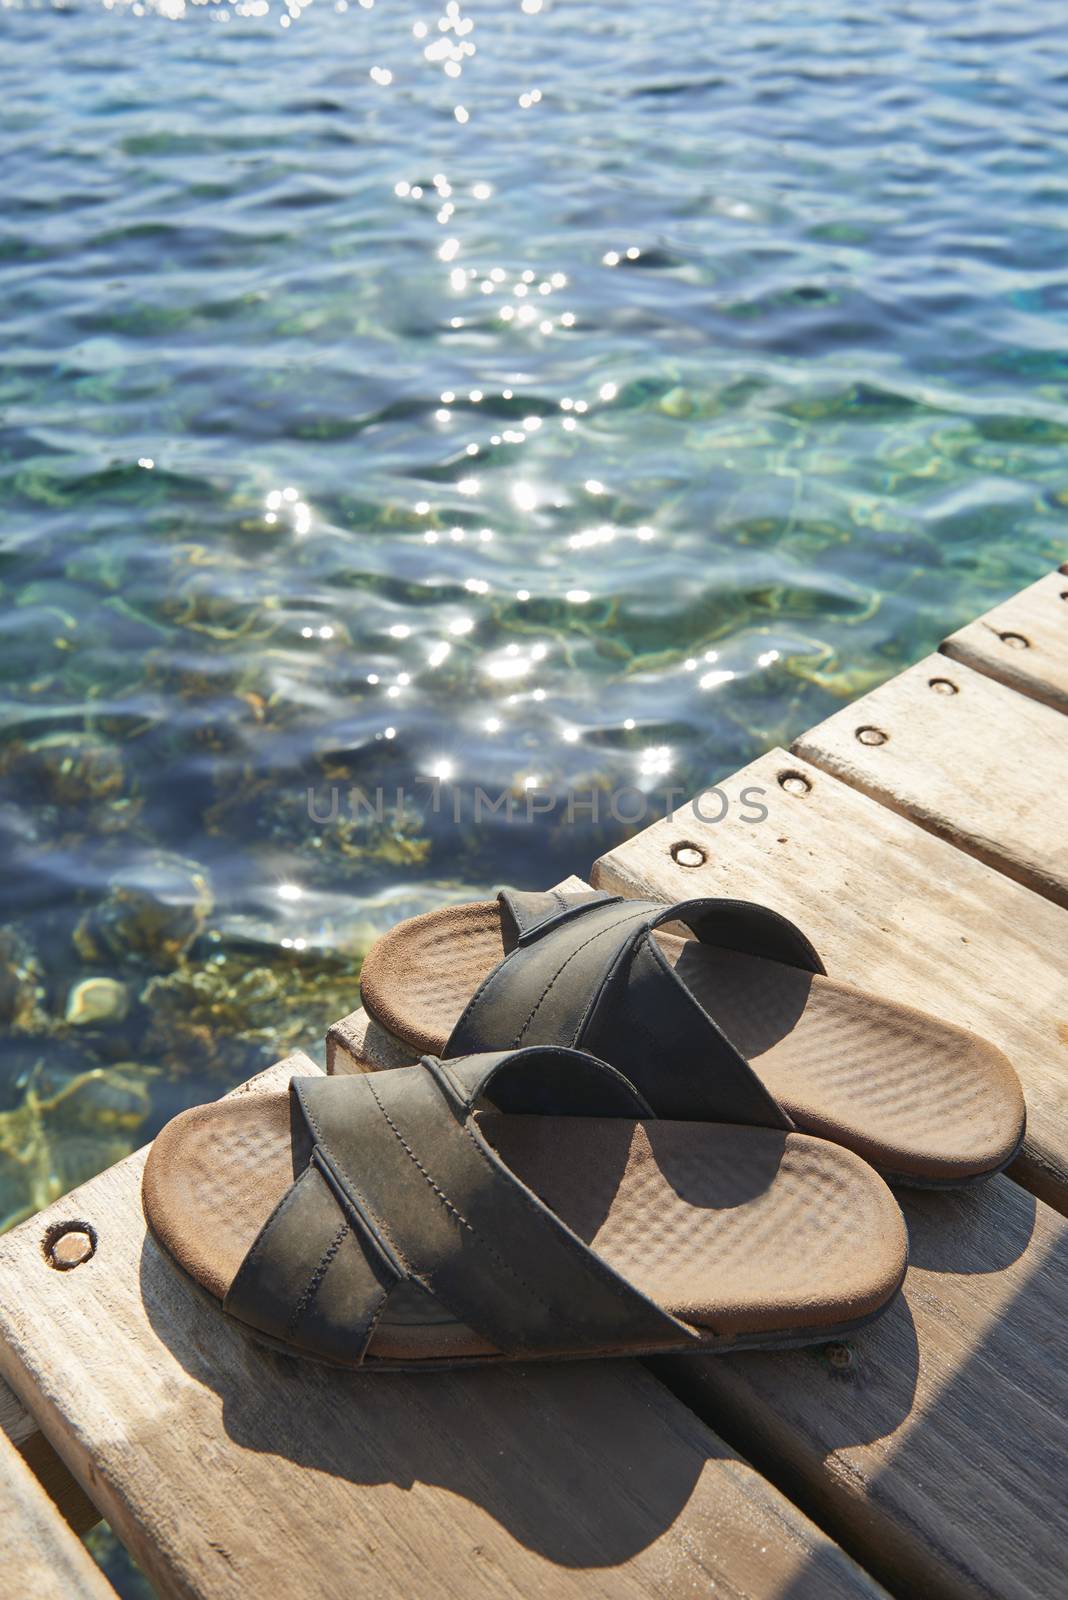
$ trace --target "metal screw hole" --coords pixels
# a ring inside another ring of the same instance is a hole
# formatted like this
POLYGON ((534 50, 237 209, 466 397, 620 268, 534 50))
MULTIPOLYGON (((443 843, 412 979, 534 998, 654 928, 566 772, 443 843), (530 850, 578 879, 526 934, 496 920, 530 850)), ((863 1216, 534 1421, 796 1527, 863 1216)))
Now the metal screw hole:
POLYGON ((47 1263, 58 1271, 69 1271, 91 1259, 97 1248, 97 1234, 92 1225, 81 1219, 73 1219, 49 1226, 42 1241, 43 1252, 47 1263))

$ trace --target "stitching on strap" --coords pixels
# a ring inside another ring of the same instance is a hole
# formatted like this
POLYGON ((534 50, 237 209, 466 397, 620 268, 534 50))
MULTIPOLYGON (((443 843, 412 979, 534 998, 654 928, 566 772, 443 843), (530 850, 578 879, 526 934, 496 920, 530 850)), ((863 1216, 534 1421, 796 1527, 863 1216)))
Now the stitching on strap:
POLYGON ((372 1082, 368 1081, 368 1086, 374 1099, 391 1130, 428 1185, 447 1209, 478 1241, 496 1263, 516 1281, 525 1292, 552 1316, 574 1330, 579 1331, 576 1325, 560 1310, 542 1298, 508 1262, 504 1260, 492 1246, 450 1200, 434 1179, 407 1142, 379 1097, 372 1082))
POLYGON ((308 1282, 286 1326, 286 1335, 290 1337, 294 1334, 301 1320, 306 1313, 342 1243, 349 1231, 349 1223, 343 1222, 321 1258, 319 1263, 308 1282))
MULTIPOLYGON (((513 1041, 512 1048, 518 1048, 526 1032, 533 1021, 536 1014, 550 991, 571 961, 589 945, 605 934, 617 931, 621 923, 615 922, 608 927, 600 929, 572 951, 546 985, 531 1011, 513 1041)), ((641 917, 648 916, 648 911, 644 909, 640 912, 622 920, 622 924, 635 922, 641 917)))
MULTIPOLYGON (((388 1242, 388 1249, 407 1270, 410 1277, 410 1265, 375 1211, 368 1202, 365 1194, 352 1180, 347 1171, 344 1175, 344 1181, 358 1198, 375 1227, 380 1240, 388 1242)), ((326 1142, 313 1110, 302 1100, 301 1105, 316 1137, 316 1143, 326 1154, 326 1142)))

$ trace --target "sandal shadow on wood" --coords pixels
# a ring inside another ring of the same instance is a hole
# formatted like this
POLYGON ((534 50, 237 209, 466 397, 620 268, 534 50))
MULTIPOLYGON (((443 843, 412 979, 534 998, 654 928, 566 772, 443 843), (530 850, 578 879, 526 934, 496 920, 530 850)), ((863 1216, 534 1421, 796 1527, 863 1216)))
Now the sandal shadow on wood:
POLYGON ((864 992, 827 976, 814 947, 793 924, 768 908, 741 900, 697 899, 673 905, 596 893, 504 891, 495 902, 454 905, 402 922, 375 943, 361 970, 361 1002, 376 1022, 415 1052, 454 1055, 548 1043, 586 1049, 629 1076, 659 1116, 795 1128, 850 1147, 892 1181, 924 1187, 958 1187, 991 1175, 1012 1161, 1024 1138, 1025 1108, 1017 1073, 1002 1052, 983 1038, 900 1003, 864 992), (686 925, 694 938, 662 931, 670 923, 686 925))
POLYGON ((149 1154, 142 1185, 145 1214, 156 1241, 181 1269, 254 1337, 288 1353, 361 1370, 430 1369, 501 1361, 780 1347, 824 1341, 863 1326, 891 1303, 906 1271, 907 1245, 902 1215, 882 1179, 850 1151, 794 1131, 658 1120, 622 1074, 580 1051, 534 1048, 344 1077, 293 1079, 288 1092, 233 1098, 185 1112, 162 1129, 149 1154))

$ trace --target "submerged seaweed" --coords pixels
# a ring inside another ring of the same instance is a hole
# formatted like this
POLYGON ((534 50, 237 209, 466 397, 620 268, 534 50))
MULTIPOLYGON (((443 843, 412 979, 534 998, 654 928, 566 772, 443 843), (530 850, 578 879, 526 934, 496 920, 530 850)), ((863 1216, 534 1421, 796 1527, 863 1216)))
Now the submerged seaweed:
POLYGON ((65 1078, 40 1057, 25 1076, 20 1104, 0 1113, 0 1230, 17 1224, 130 1150, 149 1110, 151 1077, 157 1069, 134 1063, 88 1068, 65 1078))

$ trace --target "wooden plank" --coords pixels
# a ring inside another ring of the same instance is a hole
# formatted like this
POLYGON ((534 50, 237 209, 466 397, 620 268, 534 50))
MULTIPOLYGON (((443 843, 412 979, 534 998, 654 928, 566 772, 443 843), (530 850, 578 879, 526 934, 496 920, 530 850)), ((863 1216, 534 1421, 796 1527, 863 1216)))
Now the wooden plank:
POLYGON ((35 1600, 115 1600, 115 1593, 8 1438, 0 1433, 0 1597, 31 1597, 35 1600))
POLYGON ((407 1064, 400 1059, 406 1048, 380 1027, 362 1008, 350 1014, 333 1025, 327 1036, 327 1070, 330 1075, 365 1071, 364 1062, 370 1062, 378 1069, 407 1064))
MULTIPOLYGON (((637 1363, 621 1361, 436 1374, 346 1375, 261 1351, 188 1287, 147 1238, 139 1204, 143 1151, 119 1164, 0 1240, 0 1368, 155 1583, 167 1595, 245 1600, 259 1593, 332 1600, 368 1597, 613 1597, 719 1595, 742 1597, 873 1597, 881 1593, 863 1572, 637 1363), (48 1268, 39 1245, 48 1225, 73 1215, 95 1226, 100 1243, 90 1262, 64 1274, 48 1268)), ((317 1073, 312 1061, 297 1055, 260 1076, 245 1093, 282 1085, 294 1071, 317 1073)))
POLYGON ((368 1016, 361 1008, 331 1025, 326 1036, 327 1072, 331 1074, 360 1071, 360 1060, 371 1060, 377 1067, 385 1068, 410 1064, 415 1053, 407 1046, 396 1040, 368 1016))
POLYGON ((948 1600, 1062 1600, 1068 1528, 1063 1466, 1068 1452, 1068 1389, 1060 1330, 1068 1313, 1068 1223, 1003 1176, 970 1194, 902 1193, 913 1255, 904 1296, 882 1320, 851 1343, 816 1353, 750 1354, 722 1360, 671 1361, 669 1382, 898 1594, 948 1600))
POLYGON ((1068 712, 1068 586, 1063 575, 1055 571, 949 636, 940 647, 944 654, 1062 712, 1068 712))
POLYGON ((953 844, 1063 906, 1068 906, 1068 830, 1065 826, 1065 797, 1068 793, 1068 727, 1057 712, 963 666, 933 654, 802 735, 793 746, 795 752, 953 844))
MULTIPOLYGON (((1012 1174, 1061 1211, 1068 1211, 1068 913, 783 750, 763 756, 720 786, 730 803, 723 822, 703 822, 690 805, 627 842, 595 864, 597 886, 631 895, 652 892, 672 901, 696 895, 727 895, 765 901, 799 924, 814 942, 833 975, 892 998, 899 998, 988 1037, 1007 1052, 1023 1083, 1028 1109, 1027 1139, 1012 1174), (678 864, 672 852, 688 841, 705 860, 696 869, 678 864), (750 800, 768 809, 767 820, 753 824, 740 796, 751 791, 750 800)), ((716 817, 722 805, 711 795, 698 806, 706 817, 716 817)))
MULTIPOLYGON (((900 1191, 910 1228, 912 1261, 902 1301, 872 1328, 836 1351, 667 1362, 656 1369, 896 1592, 957 1600, 1042 1600, 1063 1594, 1063 1552, 1068 1536, 1062 1465, 1068 1448, 1068 1381, 1059 1332, 1068 1313, 1068 1222, 1003 1176, 963 1195, 900 1191)), ((1020 1012, 1064 989, 1065 940, 1042 933, 1065 914, 782 752, 773 752, 721 786, 732 802, 722 824, 701 824, 689 807, 603 858, 593 872, 598 887, 675 899, 707 893, 759 899, 799 921, 827 957, 831 972, 959 1019, 970 1002, 974 1027, 1020 1012), (767 821, 745 823, 741 792, 762 789, 767 821), (1028 914, 1037 964, 1026 963, 1028 914), (987 890, 1001 899, 984 912, 987 890)), ((1063 1119, 1040 1134, 1064 1171, 1063 1119)), ((1051 1064, 1041 1113, 1050 1117, 1056 1072, 1051 1064)), ((710 797, 700 807, 709 816, 718 808, 710 797)), ((1035 1056, 1028 1089, 1040 1077, 1035 1056)))

